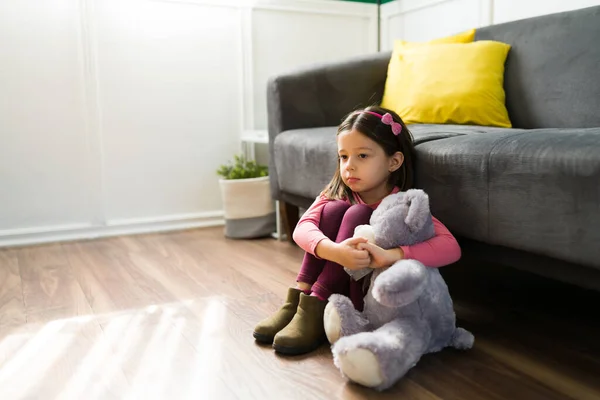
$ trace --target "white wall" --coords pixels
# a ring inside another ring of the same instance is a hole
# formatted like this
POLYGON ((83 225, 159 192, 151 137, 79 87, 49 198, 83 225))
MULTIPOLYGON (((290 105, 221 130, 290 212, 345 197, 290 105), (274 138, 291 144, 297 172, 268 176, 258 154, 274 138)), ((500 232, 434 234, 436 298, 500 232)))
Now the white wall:
POLYGON ((500 23, 520 19, 542 15, 600 5, 600 0, 530 0, 525 1, 521 0, 496 0, 494 3, 494 23, 500 23))
POLYGON ((400 0, 384 4, 381 11, 382 49, 387 50, 392 49, 394 39, 402 39, 412 41, 424 41, 452 34, 469 29, 531 17, 582 8, 596 5, 600 5, 600 0, 454 0, 400 0))
POLYGON ((222 208, 215 169, 239 150, 241 129, 266 127, 265 84, 269 76, 305 64, 339 59, 376 51, 376 10, 374 5, 326 0, 1 0, 0 9, 0 94, 0 237, 0 246, 114 234, 218 224, 222 222, 222 208))

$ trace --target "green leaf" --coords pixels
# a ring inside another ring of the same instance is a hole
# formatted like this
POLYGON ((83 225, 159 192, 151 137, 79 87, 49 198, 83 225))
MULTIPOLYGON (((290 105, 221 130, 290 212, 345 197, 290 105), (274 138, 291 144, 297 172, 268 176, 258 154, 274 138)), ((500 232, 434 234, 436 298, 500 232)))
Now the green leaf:
POLYGON ((217 169, 216 173, 224 179, 244 179, 262 177, 268 176, 268 167, 264 165, 260 165, 252 160, 246 160, 243 155, 234 155, 233 162, 226 165, 222 165, 217 169))

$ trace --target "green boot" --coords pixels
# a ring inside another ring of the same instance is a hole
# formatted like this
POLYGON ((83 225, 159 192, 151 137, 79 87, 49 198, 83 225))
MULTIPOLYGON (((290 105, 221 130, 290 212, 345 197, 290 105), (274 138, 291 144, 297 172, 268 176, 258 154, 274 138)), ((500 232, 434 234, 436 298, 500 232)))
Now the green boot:
POLYGON ((284 304, 276 313, 260 322, 254 329, 253 336, 259 342, 271 344, 273 341, 276 334, 288 325, 296 313, 299 302, 300 295, 302 291, 295 288, 289 288, 288 290, 286 302, 284 304))
POLYGON ((276 334, 273 342, 273 346, 276 352, 291 355, 295 355, 307 353, 319 347, 326 339, 323 320, 325 306, 328 303, 319 299, 319 298, 301 293, 299 304, 297 311, 291 322, 282 330, 276 334))

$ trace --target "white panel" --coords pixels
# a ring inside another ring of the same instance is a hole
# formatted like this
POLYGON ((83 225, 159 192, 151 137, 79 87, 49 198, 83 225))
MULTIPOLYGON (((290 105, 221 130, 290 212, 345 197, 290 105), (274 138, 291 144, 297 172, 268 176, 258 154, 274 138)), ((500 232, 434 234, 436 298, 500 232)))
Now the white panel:
POLYGON ((99 87, 104 153, 106 214, 109 224, 122 220, 214 210, 222 207, 215 170, 237 150, 241 119, 241 34, 239 10, 181 2, 96 0, 99 87))
MULTIPOLYGON (((376 7, 364 7, 371 12, 362 15, 340 14, 329 14, 322 12, 297 12, 266 10, 260 9, 254 11, 252 20, 253 32, 253 44, 254 108, 255 128, 262 129, 267 127, 266 98, 266 87, 268 79, 274 75, 317 63, 343 60, 353 56, 376 52, 376 7)), ((355 6, 352 2, 347 4, 355 6)))
POLYGON ((501 23, 531 17, 583 8, 593 6, 600 5, 600 0, 530 0, 526 1, 518 0, 496 0, 494 3, 494 23, 501 23))
POLYGON ((89 146, 86 134, 84 93, 81 64, 80 29, 80 13, 77 0, 1 0, 0 5, 0 120, 0 231, 18 228, 33 228, 59 224, 68 225, 88 224, 91 210, 89 170, 89 146))
POLYGON ((399 39, 404 39, 406 35, 404 31, 404 18, 402 14, 396 14, 387 18, 381 22, 381 27, 382 31, 381 36, 382 50, 392 50, 394 40, 399 39))

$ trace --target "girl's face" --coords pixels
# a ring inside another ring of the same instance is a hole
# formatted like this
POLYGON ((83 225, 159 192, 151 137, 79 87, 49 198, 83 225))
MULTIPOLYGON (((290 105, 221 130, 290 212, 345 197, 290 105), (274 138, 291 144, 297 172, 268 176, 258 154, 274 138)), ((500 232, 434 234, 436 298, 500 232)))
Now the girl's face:
POLYGON ((337 137, 340 172, 343 182, 353 191, 359 194, 364 202, 368 204, 375 203, 388 195, 391 189, 387 184, 389 174, 401 167, 404 158, 401 152, 396 152, 393 156, 388 156, 379 144, 355 129, 341 132, 337 137))

